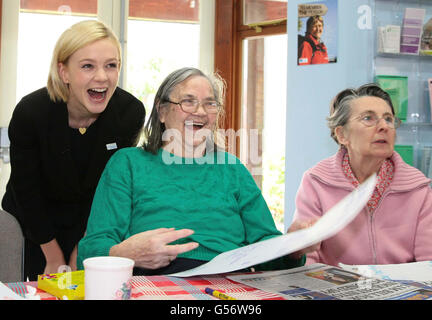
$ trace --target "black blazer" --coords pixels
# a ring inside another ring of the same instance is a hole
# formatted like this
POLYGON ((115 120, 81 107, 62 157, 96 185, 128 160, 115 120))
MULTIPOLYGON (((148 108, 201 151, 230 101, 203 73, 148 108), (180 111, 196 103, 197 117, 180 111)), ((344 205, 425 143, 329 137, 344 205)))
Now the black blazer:
POLYGON ((55 103, 50 100, 45 87, 24 97, 15 108, 9 127, 11 173, 2 202, 2 208, 15 216, 20 223, 26 238, 37 244, 45 243, 57 237, 63 230, 74 229, 72 242, 77 243, 84 233, 95 189, 107 162, 114 152, 121 148, 132 146, 143 124, 145 117, 144 105, 132 95, 121 89, 117 88, 103 113, 97 118, 98 126, 95 145, 89 157, 89 164, 85 178, 80 182, 77 168, 71 154, 71 144, 66 103, 55 103), (117 148, 113 149, 114 142, 117 148))

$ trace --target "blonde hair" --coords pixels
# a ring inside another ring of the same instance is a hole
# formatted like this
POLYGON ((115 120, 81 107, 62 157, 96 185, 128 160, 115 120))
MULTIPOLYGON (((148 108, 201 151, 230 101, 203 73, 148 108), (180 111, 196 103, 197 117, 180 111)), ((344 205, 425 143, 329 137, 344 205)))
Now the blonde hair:
POLYGON ((98 40, 108 39, 112 40, 118 50, 119 60, 119 69, 121 64, 121 47, 118 39, 111 29, 101 22, 94 20, 87 20, 75 24, 65 31, 63 33, 57 41, 53 54, 48 78, 47 87, 50 98, 53 101, 60 101, 67 102, 69 97, 69 90, 67 85, 62 80, 59 73, 59 63, 67 64, 69 57, 78 50, 89 44, 98 40))

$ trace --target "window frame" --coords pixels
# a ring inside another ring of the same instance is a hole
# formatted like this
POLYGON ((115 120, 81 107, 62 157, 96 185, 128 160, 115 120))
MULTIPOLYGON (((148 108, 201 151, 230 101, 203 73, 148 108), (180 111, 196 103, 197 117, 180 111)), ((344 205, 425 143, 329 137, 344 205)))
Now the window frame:
MULTIPOLYGON (((225 120, 225 129, 232 129, 237 132, 241 127, 241 111, 243 51, 243 40, 257 38, 273 35, 287 34, 286 20, 279 20, 271 23, 267 23, 248 25, 243 25, 243 0, 235 0, 231 1, 221 0, 216 0, 215 17, 215 70, 225 79, 227 87, 226 92, 225 111, 226 115, 225 120), (231 35, 229 38, 225 35, 231 35)), ((239 156, 239 146, 237 146, 237 156, 239 156)))
POLYGON ((2 7, 3 3, 1 2, 4 0, 0 0, 0 57, 1 55, 1 39, 2 37, 1 38, 2 22, 2 7))

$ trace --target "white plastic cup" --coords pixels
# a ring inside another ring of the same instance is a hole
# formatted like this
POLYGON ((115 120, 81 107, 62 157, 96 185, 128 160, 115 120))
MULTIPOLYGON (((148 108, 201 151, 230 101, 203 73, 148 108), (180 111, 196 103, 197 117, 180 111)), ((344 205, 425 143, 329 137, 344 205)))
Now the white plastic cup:
POLYGON ((85 300, 127 300, 130 298, 131 290, 130 280, 131 280, 133 272, 134 261, 128 258, 107 256, 84 259, 83 263, 85 271, 85 300))

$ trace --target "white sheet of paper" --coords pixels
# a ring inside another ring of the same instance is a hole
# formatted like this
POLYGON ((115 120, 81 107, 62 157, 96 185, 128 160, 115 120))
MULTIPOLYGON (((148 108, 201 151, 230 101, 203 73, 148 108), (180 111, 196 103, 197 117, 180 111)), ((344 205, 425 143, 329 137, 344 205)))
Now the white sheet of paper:
POLYGON ((339 267, 349 271, 355 272, 364 276, 377 278, 387 280, 400 280, 423 281, 432 281, 432 261, 423 261, 419 262, 405 263, 398 264, 376 265, 348 265, 339 263, 339 267))
POLYGON ((351 222, 366 204, 373 192, 376 182, 376 176, 375 174, 344 198, 328 211, 311 227, 286 234, 252 244, 247 246, 221 253, 210 261, 196 268, 172 274, 168 276, 185 277, 206 274, 213 274, 231 272, 269 261, 289 254, 312 245, 328 238, 334 235, 351 222))

